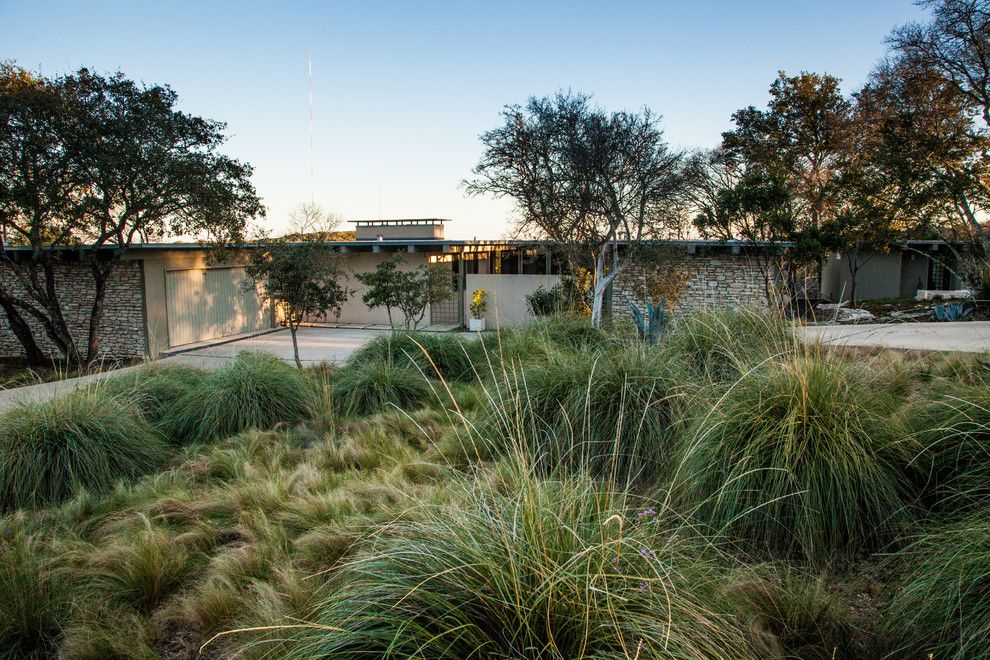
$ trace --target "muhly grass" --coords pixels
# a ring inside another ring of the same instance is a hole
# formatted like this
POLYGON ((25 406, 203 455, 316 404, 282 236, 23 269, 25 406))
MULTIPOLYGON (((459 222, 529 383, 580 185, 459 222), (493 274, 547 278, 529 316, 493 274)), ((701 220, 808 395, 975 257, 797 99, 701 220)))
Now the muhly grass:
POLYGON ((324 655, 456 658, 475 657, 762 657, 774 646, 762 633, 741 626, 722 588, 726 570, 717 551, 667 514, 606 491, 585 477, 545 480, 517 474, 510 468, 507 483, 472 484, 448 506, 426 508, 411 520, 394 523, 375 536, 366 550, 346 565, 337 591, 323 602, 313 625, 303 628, 293 654, 300 656, 324 655))
POLYGON ((376 337, 348 359, 348 368, 359 370, 367 368, 371 363, 391 362, 400 365, 406 364, 429 377, 440 377, 448 381, 467 382, 476 379, 476 365, 482 358, 481 344, 472 339, 463 338, 460 333, 394 332, 376 337))
POLYGON ((80 489, 107 490, 121 479, 131 479, 161 466, 166 458, 165 444, 144 419, 139 409, 120 396, 113 396, 98 387, 87 390, 80 389, 44 402, 28 402, 15 405, 0 417, 0 510, 41 506, 62 501, 80 489))
POLYGON ((405 361, 387 360, 381 361, 368 361, 360 367, 344 369, 337 373, 333 381, 333 392, 339 408, 343 414, 351 416, 367 415, 382 411, 400 409, 411 410, 425 405, 435 398, 433 388, 425 376, 405 361))
POLYGON ((930 480, 925 484, 932 503, 942 508, 962 508, 985 502, 990 498, 990 386, 940 383, 919 393, 907 407, 904 414, 907 426, 924 450, 918 461, 922 468, 930 468, 930 480))
POLYGON ((206 377, 207 372, 197 368, 180 365, 152 364, 123 374, 109 377, 102 386, 113 395, 124 397, 136 404, 149 421, 156 424, 162 419, 175 403, 191 390, 198 387, 206 377))
POLYGON ((67 595, 67 581, 56 571, 56 563, 42 551, 39 537, 16 532, 0 537, 0 658, 45 658, 57 656, 64 628, 69 618, 71 602, 67 595))
POLYGON ((893 598, 886 612, 884 637, 893 656, 906 657, 983 657, 990 644, 990 566, 990 519, 986 508, 982 508, 955 522, 933 527, 916 537, 911 544, 887 558, 891 573, 897 577, 893 598))
POLYGON ((753 368, 732 385, 700 415, 685 436, 682 462, 677 469, 671 494, 717 531, 773 556, 798 557, 820 565, 863 549, 875 550, 891 539, 906 518, 906 510, 913 500, 911 465, 919 452, 916 444, 889 422, 898 402, 878 385, 884 380, 873 376, 868 365, 851 364, 811 348, 797 356, 773 360, 753 368))
POLYGON ((310 416, 314 393, 314 381, 302 371, 285 363, 277 357, 263 353, 241 352, 227 365, 208 374, 174 402, 163 418, 162 426, 173 441, 179 444, 200 443, 229 436, 250 428, 268 429, 280 424, 297 424, 310 416))
POLYGON ((789 326, 781 317, 765 311, 746 308, 725 308, 721 309, 704 309, 675 318, 663 338, 661 347, 670 360, 679 364, 695 379, 732 382, 755 365, 774 355, 793 351, 798 346, 789 326))
MULTIPOLYGON (((614 476, 624 481, 645 480, 653 481, 667 470, 673 460, 672 440, 676 433, 681 393, 674 366, 658 351, 632 344, 604 349, 587 348, 548 352, 546 361, 531 368, 508 371, 488 389, 490 425, 502 432, 505 438, 523 437, 526 449, 544 469, 553 470, 563 466, 586 469, 599 476, 614 476)), ((502 444, 502 453, 520 450, 511 444, 502 444)))

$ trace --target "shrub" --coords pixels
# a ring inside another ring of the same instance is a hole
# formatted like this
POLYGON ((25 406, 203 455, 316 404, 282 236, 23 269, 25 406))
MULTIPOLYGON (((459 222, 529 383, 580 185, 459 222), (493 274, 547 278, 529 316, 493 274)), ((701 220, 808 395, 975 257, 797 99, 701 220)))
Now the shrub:
POLYGON ((186 391, 174 404, 163 419, 162 425, 172 440, 181 444, 200 443, 229 436, 250 428, 269 429, 279 424, 293 424, 304 420, 310 415, 315 383, 306 373, 287 364, 275 356, 256 352, 241 352, 227 365, 210 373, 197 385, 186 391))
POLYGON ((396 332, 378 336, 360 349, 347 361, 348 369, 362 369, 372 362, 384 362, 391 361, 399 365, 411 366, 428 377, 435 377, 437 373, 445 379, 453 381, 469 381, 475 379, 475 362, 481 352, 479 342, 461 339, 456 333, 418 333, 396 332), (424 348, 429 356, 423 355, 424 348))
POLYGON ((479 486, 455 506, 424 509, 415 520, 393 524, 373 541, 370 549, 341 570, 339 590, 321 603, 315 621, 324 626, 307 629, 294 652, 298 657, 330 655, 453 658, 478 657, 691 657, 761 657, 767 650, 743 631, 719 594, 720 570, 700 553, 697 540, 672 528, 664 516, 651 516, 624 521, 626 503, 596 489, 589 481, 543 482, 524 479, 504 486, 513 492, 502 495, 479 486))
POLYGON ((832 356, 811 353, 771 362, 744 375, 707 414, 700 416, 687 436, 683 459, 673 491, 717 529, 783 556, 797 555, 816 563, 826 562, 841 551, 863 547, 874 548, 888 538, 905 511, 912 495, 908 467, 917 453, 913 444, 901 437, 888 421, 897 401, 877 385, 882 378, 832 356))
POLYGON ((158 423, 168 410, 188 391, 199 386, 208 374, 203 370, 181 365, 167 365, 162 364, 147 366, 106 380, 105 387, 110 393, 128 398, 140 408, 148 420, 158 423))
POLYGON ((624 479, 655 479, 672 463, 669 445, 675 423, 675 393, 671 366, 664 361, 662 354, 632 344, 605 351, 588 349, 549 353, 546 364, 507 375, 505 388, 493 389, 491 407, 496 423, 482 425, 482 431, 510 438, 523 438, 531 455, 548 471, 559 466, 590 471, 595 475, 615 474, 624 479))
POLYGON ((905 415, 908 426, 927 453, 918 463, 923 467, 932 466, 932 478, 929 489, 936 501, 944 505, 950 502, 956 506, 965 506, 990 497, 990 389, 985 385, 945 385, 922 392, 907 408, 905 415))
POLYGON ((66 583, 52 569, 50 561, 43 556, 37 538, 16 532, 9 538, 0 538, 0 624, 0 658, 42 658, 57 657, 57 649, 70 612, 70 602, 66 583))
POLYGON ((421 407, 429 402, 433 396, 429 382, 422 374, 400 361, 386 359, 385 361, 371 361, 359 368, 355 364, 341 370, 336 376, 333 387, 337 402, 345 415, 366 415, 384 410, 390 406, 406 410, 410 410, 421 407))
POLYGON ((922 657, 983 657, 990 637, 990 601, 986 598, 990 590, 990 523, 987 509, 982 509, 956 522, 923 535, 888 559, 890 573, 902 576, 887 610, 885 620, 887 630, 886 639, 891 640, 892 655, 922 657))
POLYGON ((151 471, 163 463, 166 457, 166 448, 160 437, 152 431, 136 406, 97 387, 92 390, 77 390, 49 401, 21 403, 0 416, 0 509, 7 510, 22 507, 35 507, 60 502, 79 489, 106 490, 122 479, 128 479, 151 471))
POLYGON ((720 309, 705 309, 676 318, 662 343, 670 358, 681 364, 696 376, 715 381, 733 381, 752 367, 771 356, 794 347, 795 342, 789 328, 780 318, 765 311, 750 309, 724 308, 720 309))

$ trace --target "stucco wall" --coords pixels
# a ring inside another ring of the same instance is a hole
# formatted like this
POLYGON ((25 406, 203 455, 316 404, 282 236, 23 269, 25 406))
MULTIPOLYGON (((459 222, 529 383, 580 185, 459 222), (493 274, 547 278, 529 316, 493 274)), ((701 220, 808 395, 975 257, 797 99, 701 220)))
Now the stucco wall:
POLYGON ((518 325, 532 318, 528 308, 525 296, 534 292, 541 286, 548 289, 561 282, 559 275, 501 274, 490 275, 466 275, 465 298, 464 308, 466 314, 470 316, 469 308, 474 290, 481 289, 488 292, 488 309, 485 317, 487 327, 491 329, 501 326, 518 325))
MULTIPOLYGON (((763 279, 757 264, 747 256, 730 254, 706 255, 702 254, 692 255, 685 253, 670 257, 678 264, 671 270, 688 272, 688 279, 676 304, 676 313, 687 313, 708 307, 727 307, 766 306, 763 279)), ((625 265, 613 284, 611 305, 612 315, 616 318, 632 319, 628 303, 632 301, 641 307, 645 306, 645 302, 636 292, 636 283, 643 278, 642 268, 634 262, 625 265)))
MULTIPOLYGON (((892 254, 860 255, 859 260, 860 267, 856 279, 856 296, 858 300, 866 300, 882 298, 894 298, 900 296, 902 290, 901 253, 897 252, 892 254)), ((849 269, 849 255, 832 255, 823 267, 822 280, 822 295, 834 301, 846 301, 850 299, 852 280, 849 269)))
MULTIPOLYGON (((142 290, 142 267, 139 261, 124 261, 118 265, 109 283, 104 315, 100 325, 101 335, 101 357, 127 358, 140 357, 146 354, 144 305, 142 290)), ((56 266, 56 285, 64 316, 77 346, 85 354, 88 340, 89 318, 94 296, 94 287, 88 264, 77 262, 67 262, 56 266)), ((0 357, 23 357, 23 349, 11 329, 5 313, 0 312, 0 357)), ((50 341, 41 324, 28 314, 21 314, 31 327, 36 341, 41 349, 56 358, 62 355, 50 341)), ((0 277, 14 295, 21 296, 24 292, 15 276, 4 266, 0 266, 0 277)))
MULTIPOLYGON (((362 297, 368 288, 356 279, 355 274, 373 271, 380 263, 390 257, 392 253, 384 251, 379 253, 365 252, 352 252, 344 253, 345 264, 348 274, 346 281, 347 288, 355 292, 342 307, 339 322, 371 324, 388 324, 387 312, 384 308, 368 309, 362 301, 362 297)), ((400 266, 400 270, 411 270, 428 263, 428 254, 420 252, 412 253, 403 252, 402 256, 405 263, 400 266)), ((393 310, 393 323, 402 324, 402 316, 400 310, 393 310)), ((331 318, 331 322, 339 319, 331 318)), ((321 319, 312 319, 317 322, 321 319)))

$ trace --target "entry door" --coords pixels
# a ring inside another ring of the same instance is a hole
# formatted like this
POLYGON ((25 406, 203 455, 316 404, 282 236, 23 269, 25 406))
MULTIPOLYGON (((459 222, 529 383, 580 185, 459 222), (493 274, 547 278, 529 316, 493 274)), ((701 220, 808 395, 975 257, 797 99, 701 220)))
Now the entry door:
POLYGON ((242 267, 191 269, 166 271, 166 300, 168 323, 169 343, 171 347, 273 327, 273 320, 270 305, 258 292, 256 288, 247 288, 245 283, 250 281, 242 267))

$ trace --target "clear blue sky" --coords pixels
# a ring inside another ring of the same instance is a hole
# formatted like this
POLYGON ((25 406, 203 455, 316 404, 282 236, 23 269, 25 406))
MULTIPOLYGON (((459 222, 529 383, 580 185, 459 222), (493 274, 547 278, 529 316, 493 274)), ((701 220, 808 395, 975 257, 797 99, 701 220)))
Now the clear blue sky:
POLYGON ((85 66, 104 72, 119 70, 138 80, 169 83, 179 94, 183 110, 229 123, 228 152, 255 165, 254 182, 269 208, 269 226, 283 228, 289 210, 310 198, 306 65, 307 49, 312 49, 315 123, 316 202, 351 219, 374 218, 383 217, 449 217, 448 235, 460 238, 503 236, 512 210, 510 202, 466 198, 459 186, 481 154, 477 134, 498 124, 501 106, 567 88, 592 93, 601 106, 615 109, 648 106, 662 115, 668 141, 681 147, 714 146, 730 124, 730 114, 741 106, 766 104, 768 87, 778 70, 828 72, 843 79, 846 92, 859 85, 884 51, 883 39, 893 26, 923 16, 909 0, 799 0, 548 2, 389 2, 369 0, 311 2, 271 1, 56 2, 0 0, 0 57, 48 75, 85 66))

